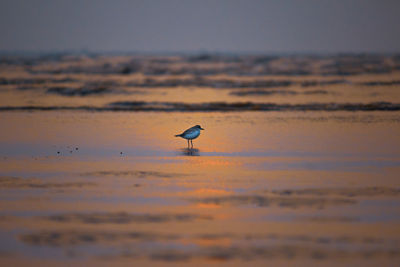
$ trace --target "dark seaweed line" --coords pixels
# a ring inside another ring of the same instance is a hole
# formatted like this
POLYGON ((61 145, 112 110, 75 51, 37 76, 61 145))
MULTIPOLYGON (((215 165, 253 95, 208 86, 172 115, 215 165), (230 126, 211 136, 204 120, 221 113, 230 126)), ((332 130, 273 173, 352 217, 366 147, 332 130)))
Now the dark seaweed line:
POLYGON ((137 112, 141 111, 164 112, 218 112, 253 111, 400 111, 400 104, 387 102, 359 103, 320 103, 298 104, 284 104, 264 103, 242 102, 231 103, 221 102, 213 102, 207 103, 191 104, 176 102, 145 102, 123 101, 121 102, 114 102, 102 107, 86 106, 77 106, 73 107, 69 106, 0 106, 0 111, 65 111, 92 111, 96 112, 105 111, 122 111, 137 112))

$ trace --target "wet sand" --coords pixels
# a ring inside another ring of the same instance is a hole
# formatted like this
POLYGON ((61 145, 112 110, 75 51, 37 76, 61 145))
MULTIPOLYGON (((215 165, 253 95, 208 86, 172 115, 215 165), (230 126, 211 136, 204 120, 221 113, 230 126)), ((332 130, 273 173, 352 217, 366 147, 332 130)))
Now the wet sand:
MULTIPOLYGON (((288 266, 396 266, 400 259, 400 113, 395 109, 359 109, 375 103, 388 106, 400 103, 397 72, 354 73, 337 77, 333 70, 323 76, 319 70, 299 77, 286 72, 263 80, 289 80, 289 83, 255 82, 261 77, 240 76, 238 72, 217 88, 204 78, 198 87, 191 79, 182 85, 165 88, 166 83, 129 86, 121 85, 153 70, 155 61, 142 60, 140 71, 121 74, 112 73, 121 63, 112 64, 105 79, 116 79, 120 84, 108 84, 103 91, 81 91, 88 79, 96 78, 106 57, 87 60, 98 64, 78 70, 65 59, 50 65, 39 63, 31 65, 29 73, 20 64, 2 65, 8 84, 2 85, 0 105, 0 205, 0 264, 6 266, 60 266, 69 265, 162 266, 167 265, 288 266), (280 107, 332 107, 336 109, 242 109, 214 110, 209 108, 190 110, 222 99, 224 107, 234 105, 238 100, 260 106, 268 102, 280 107), (206 129, 194 143, 194 150, 186 149, 186 141, 173 136, 196 123, 206 129), (159 107, 161 103, 183 103, 183 108, 165 111, 132 109, 132 100, 159 107), (127 110, 110 109, 99 112, 97 108, 109 107, 111 103, 127 103, 127 110), (48 89, 56 86, 74 83, 75 91, 48 89), (254 90, 292 91, 297 93, 254 94, 254 90), (41 75, 48 75, 47 79, 32 86, 32 78, 38 79, 41 75), (325 90, 327 94, 304 94, 305 90, 325 90), (22 77, 30 89, 18 90, 22 77), (48 71, 49 65, 61 72, 56 75, 48 71), (249 80, 243 83, 232 86, 232 80, 249 80), (22 71, 12 78, 12 68, 22 71), (144 93, 125 93, 131 90, 138 90, 144 93), (344 109, 346 103, 354 109, 344 109), (238 91, 251 93, 231 94, 238 91)), ((185 59, 167 58, 186 72, 200 69, 199 57, 185 59)), ((208 58, 208 63, 218 75, 234 64, 225 59, 224 64, 208 58)), ((151 79, 172 79, 170 74, 159 74, 151 79)), ((126 62, 119 58, 109 58, 110 62, 126 62)), ((275 59, 273 66, 288 59, 275 59)))
POLYGON ((1 125, 9 125, 8 131, 1 132, 0 184, 1 196, 1 262, 22 264, 27 259, 38 261, 38 265, 60 263, 82 264, 87 261, 92 263, 137 264, 151 265, 164 263, 205 264, 211 263, 240 265, 248 261, 253 265, 274 264, 336 264, 393 263, 400 259, 399 205, 400 199, 399 115, 395 113, 322 113, 300 114, 296 112, 246 113, 223 114, 219 113, 147 113, 14 112, 1 114, 1 125), (184 148, 186 141, 172 137, 176 130, 194 121, 201 121, 205 131, 194 143, 196 148, 193 155, 184 148))

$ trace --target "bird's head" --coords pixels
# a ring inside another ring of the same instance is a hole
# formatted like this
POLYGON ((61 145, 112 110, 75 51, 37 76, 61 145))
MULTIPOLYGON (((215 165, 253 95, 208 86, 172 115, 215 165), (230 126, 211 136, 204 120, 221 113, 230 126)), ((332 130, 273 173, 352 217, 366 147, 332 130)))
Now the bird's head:
POLYGON ((199 125, 196 125, 195 128, 197 128, 201 130, 205 130, 199 125))

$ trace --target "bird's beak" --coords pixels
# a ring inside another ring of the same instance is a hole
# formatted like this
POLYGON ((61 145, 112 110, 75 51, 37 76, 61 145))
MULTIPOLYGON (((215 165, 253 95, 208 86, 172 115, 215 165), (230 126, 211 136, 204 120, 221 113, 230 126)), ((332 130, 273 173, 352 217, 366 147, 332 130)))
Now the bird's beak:
POLYGON ((204 129, 200 127, 201 130, 206 130, 204 129))

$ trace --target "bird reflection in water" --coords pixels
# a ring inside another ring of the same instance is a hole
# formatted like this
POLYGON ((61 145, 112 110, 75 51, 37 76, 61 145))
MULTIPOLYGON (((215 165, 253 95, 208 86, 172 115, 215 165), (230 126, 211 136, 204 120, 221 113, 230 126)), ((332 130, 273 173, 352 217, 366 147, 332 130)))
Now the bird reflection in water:
POLYGON ((195 148, 184 148, 179 150, 178 149, 179 154, 185 156, 200 156, 200 150, 195 148))

